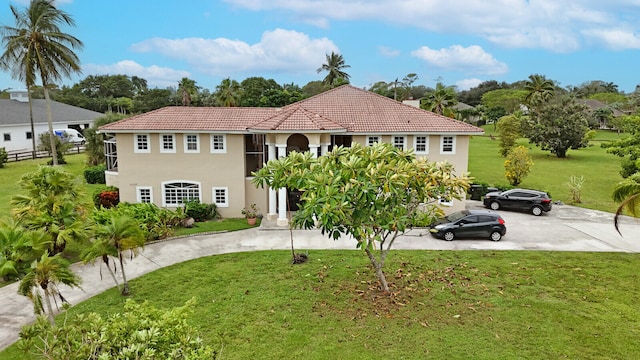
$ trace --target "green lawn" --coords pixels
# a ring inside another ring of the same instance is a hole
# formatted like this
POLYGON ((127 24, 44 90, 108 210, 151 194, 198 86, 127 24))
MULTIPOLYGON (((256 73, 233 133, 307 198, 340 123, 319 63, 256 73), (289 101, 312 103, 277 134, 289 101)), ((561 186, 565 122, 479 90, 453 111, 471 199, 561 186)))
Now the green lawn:
MULTIPOLYGON (((191 261, 157 271, 132 281, 132 298, 162 307, 178 306, 195 295, 199 303, 190 322, 198 328, 206 343, 223 350, 222 359, 446 359, 633 359, 640 355, 640 308, 636 305, 640 294, 640 276, 637 271, 640 254, 600 253, 481 251, 393 251, 385 270, 392 282, 392 296, 382 296, 374 286, 375 276, 364 253, 357 251, 311 251, 309 262, 301 265, 289 265, 289 251, 267 251, 220 255, 191 261)), ((71 308, 70 313, 96 311, 105 314, 121 311, 124 298, 113 289, 71 308)), ((17 352, 15 345, 0 354, 1 359, 28 359, 17 352)))
MULTIPOLYGON (((532 145, 525 139, 521 139, 519 143, 527 147, 534 163, 530 175, 518 186, 548 191, 555 200, 560 200, 566 203, 571 203, 567 183, 572 175, 583 176, 585 180, 582 193, 582 204, 574 204, 583 207, 611 212, 615 212, 617 205, 612 199, 612 194, 615 184, 622 180, 619 173, 621 169, 620 164, 621 158, 608 153, 600 145, 604 140, 615 140, 619 136, 616 132, 598 131, 597 136, 588 148, 577 150, 569 150, 567 158, 561 159, 532 145)), ((485 126, 487 134, 483 136, 476 136, 471 140, 469 155, 469 170, 472 176, 478 181, 494 184, 509 184, 504 175, 504 158, 499 156, 499 139, 494 140, 489 136, 493 131, 493 125, 485 126)))

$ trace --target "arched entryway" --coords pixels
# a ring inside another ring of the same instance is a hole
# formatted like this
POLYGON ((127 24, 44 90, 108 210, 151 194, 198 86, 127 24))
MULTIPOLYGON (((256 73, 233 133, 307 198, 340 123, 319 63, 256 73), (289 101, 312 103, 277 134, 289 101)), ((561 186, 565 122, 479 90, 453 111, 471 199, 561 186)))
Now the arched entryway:
MULTIPOLYGON (((289 136, 287 140, 287 155, 292 151, 303 152, 309 151, 309 139, 305 135, 297 133, 289 136)), ((300 200, 301 192, 296 189, 287 189, 288 207, 289 211, 296 211, 299 209, 298 204, 300 200)))

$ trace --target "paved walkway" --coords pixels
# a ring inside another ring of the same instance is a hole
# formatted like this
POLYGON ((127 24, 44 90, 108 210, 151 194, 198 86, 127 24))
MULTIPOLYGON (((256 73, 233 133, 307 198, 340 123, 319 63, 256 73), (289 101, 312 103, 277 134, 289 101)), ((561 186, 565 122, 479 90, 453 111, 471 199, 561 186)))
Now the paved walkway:
MULTIPOLYGON (((540 217, 511 212, 500 212, 507 224, 508 232, 501 242, 493 242, 485 240, 463 240, 448 242, 431 238, 426 230, 415 230, 399 238, 394 245, 394 249, 449 250, 530 250, 620 252, 640 252, 640 220, 624 218, 621 225, 622 237, 615 231, 612 220, 613 214, 561 205, 540 217)), ((147 245, 140 255, 125 265, 128 279, 132 279, 164 267, 191 259, 218 254, 263 250, 290 249, 290 232, 286 230, 272 230, 265 224, 264 229, 257 228, 235 232, 203 235, 174 239, 147 245)), ((17 294, 18 283, 0 288, 0 351, 19 339, 20 327, 34 321, 33 306, 27 298, 17 294)), ((61 288, 61 292, 71 304, 77 304, 114 286, 112 279, 104 270, 102 280, 99 275, 98 262, 94 265, 73 264, 73 269, 82 279, 82 289, 61 288)), ((356 249, 354 240, 345 238, 335 241, 330 240, 317 230, 294 230, 294 242, 297 250, 330 249, 356 249)), ((481 204, 477 202, 469 202, 468 208, 480 208, 481 204)))

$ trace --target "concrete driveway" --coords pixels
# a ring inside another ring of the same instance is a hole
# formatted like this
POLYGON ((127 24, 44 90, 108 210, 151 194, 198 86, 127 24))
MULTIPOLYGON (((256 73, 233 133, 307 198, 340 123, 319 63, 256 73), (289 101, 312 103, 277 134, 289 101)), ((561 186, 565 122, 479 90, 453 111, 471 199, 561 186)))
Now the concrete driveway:
MULTIPOLYGON (((426 229, 416 229, 398 238, 393 249, 438 250, 529 250, 615 252, 640 252, 640 220, 624 218, 621 225, 622 237, 614 230, 612 214, 557 204, 551 212, 538 217, 523 213, 500 211, 507 224, 507 233, 499 243, 486 240, 456 240, 449 242, 432 238, 426 229)), ((290 232, 286 230, 271 230, 266 222, 260 228, 228 233, 206 234, 170 240, 147 245, 141 255, 126 264, 127 278, 132 279, 164 267, 191 259, 225 253, 263 250, 290 249, 290 232)), ((18 340, 21 327, 34 321, 33 307, 27 298, 17 294, 18 283, 0 288, 0 351, 18 340)), ((110 276, 100 277, 97 261, 95 265, 74 264, 73 269, 82 279, 82 289, 69 289, 63 286, 61 291, 71 304, 77 304, 114 286, 110 276)), ((334 241, 324 236, 317 230, 296 230, 293 235, 297 250, 312 249, 355 249, 354 239, 344 238, 334 241)), ((468 201, 468 208, 482 208, 482 202, 468 201)))

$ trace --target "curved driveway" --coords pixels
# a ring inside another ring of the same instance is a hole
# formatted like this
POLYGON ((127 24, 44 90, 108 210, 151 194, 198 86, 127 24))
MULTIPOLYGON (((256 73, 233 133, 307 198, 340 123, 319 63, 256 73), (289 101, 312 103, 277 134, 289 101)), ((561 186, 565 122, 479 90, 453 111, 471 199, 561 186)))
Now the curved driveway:
MULTIPOLYGON (((396 240, 393 249, 438 250, 529 250, 619 252, 640 252, 640 219, 623 218, 621 226, 622 237, 614 230, 612 214, 565 205, 556 205, 552 211, 539 217, 520 213, 500 211, 509 231, 499 243, 486 240, 461 240, 448 242, 431 238, 426 230, 414 230, 396 240)), ((288 230, 269 229, 269 225, 265 221, 260 228, 228 233, 208 234, 179 238, 147 245, 141 255, 127 263, 127 276, 132 279, 166 266, 200 257, 235 252, 282 249, 290 249, 290 234, 288 230)), ((34 321, 33 307, 27 298, 17 294, 17 283, 0 288, 0 349, 4 349, 17 340, 21 327, 34 321)), ((99 277, 98 262, 94 265, 73 264, 73 269, 82 279, 82 290, 61 288, 62 293, 73 304, 77 304, 114 286, 110 276, 99 277)), ((296 230, 293 235, 296 248, 300 250, 309 249, 355 249, 355 243, 352 239, 344 238, 333 242, 315 230, 296 230)), ((482 208, 480 202, 468 201, 467 208, 482 208)))

